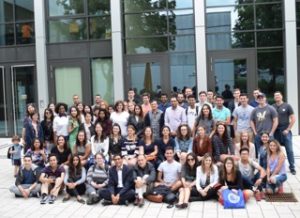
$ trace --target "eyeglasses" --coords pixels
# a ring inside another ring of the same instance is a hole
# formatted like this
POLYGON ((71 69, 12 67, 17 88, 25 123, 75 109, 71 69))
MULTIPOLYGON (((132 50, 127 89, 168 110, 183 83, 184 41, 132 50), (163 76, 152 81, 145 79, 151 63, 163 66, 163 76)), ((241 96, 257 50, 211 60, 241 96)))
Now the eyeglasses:
POLYGON ((194 161, 196 159, 192 158, 188 158, 187 161, 194 161))
POLYGON ((114 158, 116 159, 112 159, 115 161, 121 160, 121 158, 114 158))

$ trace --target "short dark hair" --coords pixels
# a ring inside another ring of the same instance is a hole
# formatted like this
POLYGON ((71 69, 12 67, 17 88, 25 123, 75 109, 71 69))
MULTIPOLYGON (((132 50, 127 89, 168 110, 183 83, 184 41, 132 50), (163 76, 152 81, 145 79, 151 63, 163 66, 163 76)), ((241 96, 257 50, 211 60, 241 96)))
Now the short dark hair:
POLYGON ((24 157, 24 160, 26 158, 30 158, 32 161, 32 156, 28 154, 27 153, 24 157))
POLYGON ((122 157, 120 153, 115 154, 113 155, 113 159, 115 159, 117 157, 123 158, 122 157))
POLYGON ((172 146, 168 146, 165 148, 165 152, 169 151, 167 150, 172 150, 172 152, 174 152, 174 148, 172 146))
POLYGON ((239 151, 240 155, 243 151, 247 151, 249 154, 249 148, 245 146, 244 146, 240 149, 240 153, 239 151))
POLYGON ((221 98, 223 100, 224 100, 223 96, 219 95, 218 96, 217 94, 216 99, 221 98))
POLYGON ((20 137, 18 135, 14 135, 12 138, 12 141, 19 141, 20 143, 20 137))
POLYGON ((53 153, 49 154, 48 159, 49 162, 51 157, 55 157, 57 161, 58 159, 58 158, 56 154, 53 153))
POLYGON ((207 95, 207 92, 205 91, 200 91, 198 95, 204 94, 207 95))
POLYGON ((196 99, 194 95, 190 95, 189 94, 188 99, 192 98, 196 99))
POLYGON ((240 96, 241 97, 247 97, 249 96, 245 93, 241 93, 240 96))

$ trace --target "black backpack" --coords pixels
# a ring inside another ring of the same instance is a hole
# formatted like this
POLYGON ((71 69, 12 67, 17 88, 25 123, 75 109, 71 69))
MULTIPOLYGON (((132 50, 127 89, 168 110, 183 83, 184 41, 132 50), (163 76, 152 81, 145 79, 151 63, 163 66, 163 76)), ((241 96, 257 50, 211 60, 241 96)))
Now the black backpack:
POLYGON ((9 152, 14 151, 14 147, 12 146, 10 146, 7 151, 7 158, 10 159, 12 158, 12 154, 9 152))

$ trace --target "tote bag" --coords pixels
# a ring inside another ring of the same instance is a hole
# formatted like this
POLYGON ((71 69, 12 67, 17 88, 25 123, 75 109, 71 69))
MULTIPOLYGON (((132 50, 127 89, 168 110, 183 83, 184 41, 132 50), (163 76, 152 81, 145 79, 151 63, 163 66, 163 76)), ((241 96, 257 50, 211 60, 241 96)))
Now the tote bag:
POLYGON ((227 189, 222 192, 222 196, 224 201, 224 209, 244 208, 245 208, 245 202, 242 190, 238 190, 238 193, 236 193, 230 190, 231 189, 227 189))

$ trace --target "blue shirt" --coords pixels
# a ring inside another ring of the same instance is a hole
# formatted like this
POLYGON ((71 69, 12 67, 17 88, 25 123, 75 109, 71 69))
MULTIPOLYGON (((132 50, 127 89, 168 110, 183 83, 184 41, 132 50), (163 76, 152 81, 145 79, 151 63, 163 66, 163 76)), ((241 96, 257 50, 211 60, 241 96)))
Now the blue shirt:
POLYGON ((12 152, 13 150, 12 158, 13 160, 17 160, 21 159, 21 155, 23 146, 20 144, 13 144, 12 152))
POLYGON ((221 121, 225 122, 229 116, 230 117, 231 117, 231 113, 229 109, 223 106, 221 110, 216 107, 215 108, 214 107, 212 111, 213 119, 217 121, 221 121))

